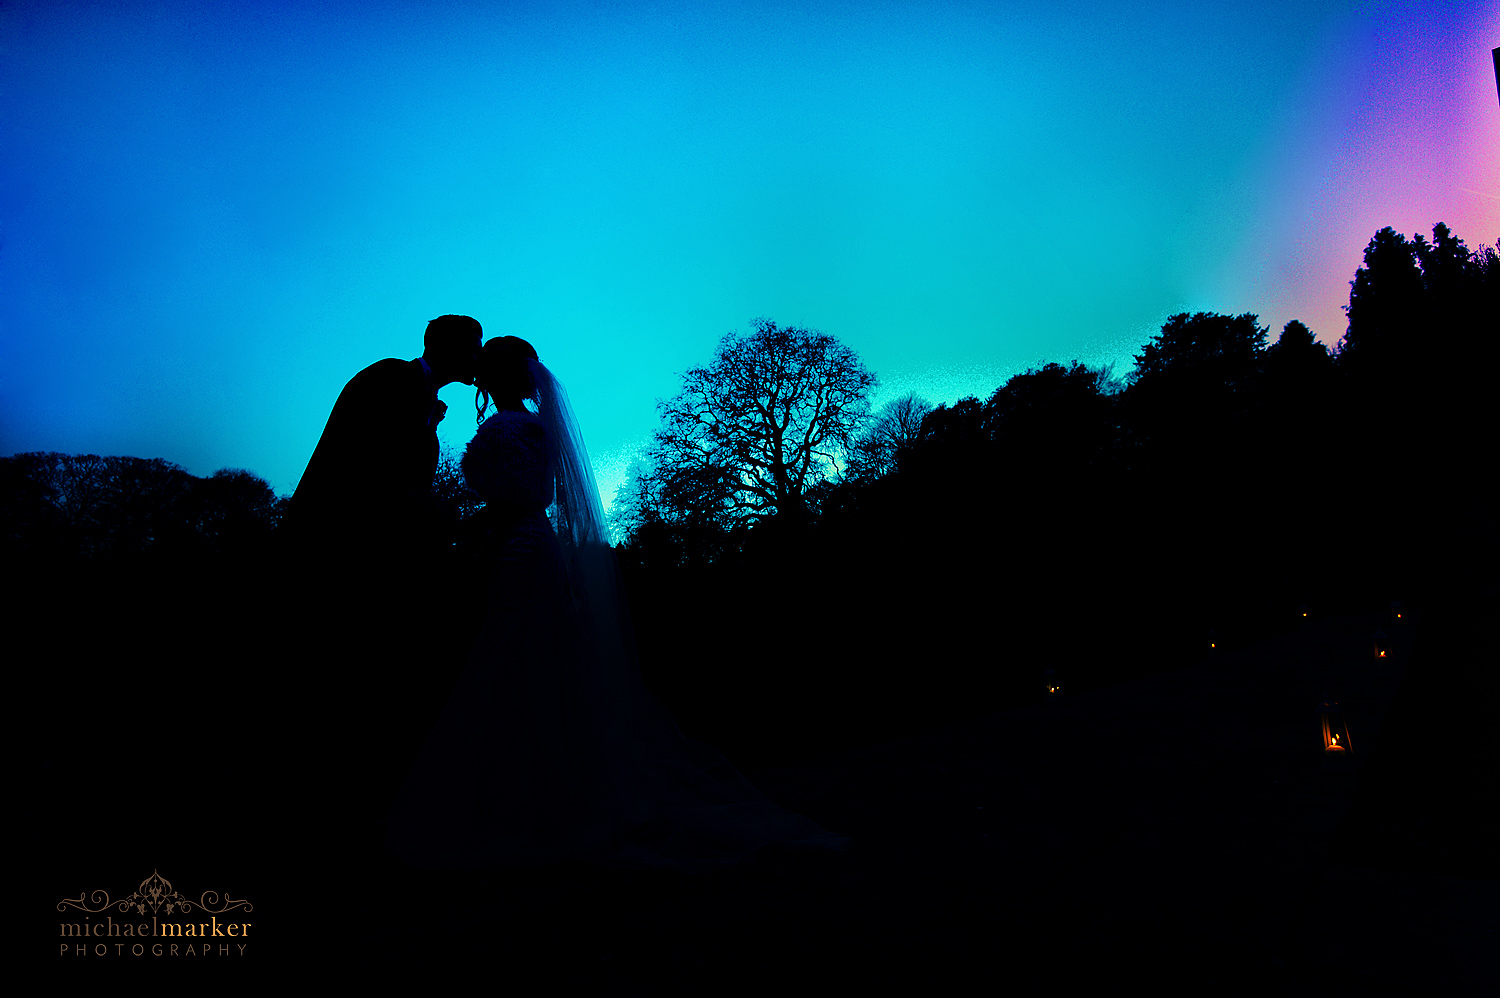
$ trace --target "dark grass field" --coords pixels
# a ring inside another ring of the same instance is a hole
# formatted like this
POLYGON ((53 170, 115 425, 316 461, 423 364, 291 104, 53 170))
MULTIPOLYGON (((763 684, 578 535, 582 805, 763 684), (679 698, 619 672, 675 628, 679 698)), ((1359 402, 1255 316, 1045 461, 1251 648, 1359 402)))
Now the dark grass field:
MULTIPOLYGON (((480 981, 487 990, 519 994, 719 994, 772 988, 793 993, 899 988, 939 994, 1137 989, 1305 994, 1496 994, 1500 885, 1494 849, 1495 590, 1430 601, 1395 635, 1396 668, 1386 676, 1369 655, 1375 612, 1325 618, 1169 671, 890 740, 872 739, 748 774, 773 798, 855 838, 847 855, 771 854, 735 871, 695 876, 606 871, 584 866, 468 876, 435 876, 406 870, 380 852, 379 807, 292 797, 277 748, 295 738, 249 674, 240 689, 217 661, 239 661, 230 650, 200 649, 203 678, 223 710, 182 713, 183 691, 155 685, 149 653, 88 666, 69 653, 92 642, 130 646, 130 633, 61 634, 31 660, 56 669, 19 699, 24 742, 21 819, 27 927, 17 939, 53 986, 151 980, 215 990, 312 976, 378 987, 408 977, 480 981), (191 899, 210 889, 253 903, 254 943, 244 957, 60 954, 57 901, 102 888, 118 900, 155 869, 191 899), (1314 708, 1327 692, 1342 700, 1357 751, 1348 769, 1324 769, 1314 708), (341 819, 325 826, 309 816, 332 809, 341 819)), ((309 782, 335 793, 344 782, 337 765, 309 782)), ((192 642, 161 655, 192 654, 192 642)))

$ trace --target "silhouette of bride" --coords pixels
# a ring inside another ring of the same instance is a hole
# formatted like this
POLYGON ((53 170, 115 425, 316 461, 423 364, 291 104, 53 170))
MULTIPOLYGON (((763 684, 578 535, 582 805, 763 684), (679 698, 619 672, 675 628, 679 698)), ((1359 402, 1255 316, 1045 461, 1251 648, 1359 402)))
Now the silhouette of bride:
POLYGON ((627 609, 591 468, 564 391, 525 340, 505 336, 484 344, 476 384, 480 426, 460 462, 467 483, 486 503, 491 574, 486 621, 452 696, 416 762, 391 816, 387 845, 404 862, 427 869, 473 869, 579 859, 607 866, 700 870, 736 864, 768 846, 842 850, 848 840, 772 803, 713 749, 685 737, 640 681, 627 609))

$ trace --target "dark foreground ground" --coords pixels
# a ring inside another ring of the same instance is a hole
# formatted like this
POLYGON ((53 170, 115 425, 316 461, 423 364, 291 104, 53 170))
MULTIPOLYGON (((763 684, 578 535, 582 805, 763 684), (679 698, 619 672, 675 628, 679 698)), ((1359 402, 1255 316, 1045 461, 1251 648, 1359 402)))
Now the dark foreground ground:
MULTIPOLYGON (((489 993, 617 995, 900 991, 957 994, 1076 989, 1283 994, 1500 994, 1500 876, 1495 853, 1496 775, 1496 592, 1429 604, 1395 637, 1396 669, 1388 676, 1369 657, 1375 614, 1324 620, 1185 669, 915 737, 749 774, 772 798, 856 839, 846 856, 772 855, 734 872, 701 876, 625 874, 582 867, 478 877, 436 877, 408 872, 379 853, 376 826, 349 836, 339 855, 310 860, 295 831, 230 814, 205 825, 158 781, 95 813, 74 803, 63 818, 56 787, 31 801, 27 894, 40 930, 22 936, 50 983, 156 978, 164 986, 224 990, 243 980, 286 985, 307 975, 381 988, 407 976, 466 981, 489 993), (103 887, 117 898, 135 888, 134 866, 108 884, 83 881, 112 873, 121 856, 157 839, 166 844, 149 859, 190 898, 212 889, 252 901, 254 913, 219 917, 254 921, 257 951, 242 957, 63 956, 52 921, 56 899, 103 887), (1351 769, 1323 769, 1315 708, 1326 692, 1342 699, 1356 751, 1351 769), (192 827, 196 850, 169 829, 192 827)), ((203 742, 165 730, 154 751, 187 751, 203 742)))

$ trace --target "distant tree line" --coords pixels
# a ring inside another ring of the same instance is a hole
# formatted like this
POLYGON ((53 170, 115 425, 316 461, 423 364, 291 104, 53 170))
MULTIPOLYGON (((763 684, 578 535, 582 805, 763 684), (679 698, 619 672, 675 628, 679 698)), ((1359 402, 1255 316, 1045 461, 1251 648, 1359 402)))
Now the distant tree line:
MULTIPOLYGON (((263 478, 243 469, 223 468, 206 477, 195 477, 176 464, 157 458, 30 452, 0 459, 0 542, 9 556, 100 562, 117 558, 217 556, 267 551, 290 497, 277 495, 263 478)), ((481 500, 465 486, 455 453, 443 450, 432 488, 430 514, 457 537, 460 524, 484 506, 481 500)))
MULTIPOLYGON (((1493 485, 1500 265, 1493 247, 1474 252, 1439 223, 1430 241, 1383 229, 1373 237, 1351 285, 1347 332, 1330 352, 1301 321, 1288 322, 1272 344, 1256 315, 1174 314, 1142 349, 1125 378, 1080 364, 1049 363, 1013 377, 990 395, 932 408, 910 397, 858 425, 841 454, 802 489, 795 517, 762 506, 753 517, 700 516, 693 489, 641 488, 674 466, 657 462, 616 498, 626 538, 620 548, 647 665, 688 702, 717 705, 711 728, 738 728, 748 746, 767 717, 803 730, 889 730, 1032 700, 1042 668, 1057 664, 1075 689, 1180 665, 1203 653, 1210 628, 1226 641, 1249 641, 1292 623, 1305 605, 1316 615, 1415 601, 1492 576, 1499 552, 1493 485)), ((772 392, 765 392, 747 438, 774 439, 772 392)), ((667 426, 696 416, 678 400, 663 405, 667 426)), ((652 455, 671 449, 674 436, 662 433, 652 455)), ((716 471, 720 496, 735 479, 716 471)))
POLYGON ((222 555, 239 553, 265 543, 276 525, 285 502, 263 479, 245 470, 226 468, 199 478, 162 459, 32 452, 0 459, 0 520, 4 525, 3 543, 12 557, 29 556, 56 559, 127 557, 148 555, 222 555))

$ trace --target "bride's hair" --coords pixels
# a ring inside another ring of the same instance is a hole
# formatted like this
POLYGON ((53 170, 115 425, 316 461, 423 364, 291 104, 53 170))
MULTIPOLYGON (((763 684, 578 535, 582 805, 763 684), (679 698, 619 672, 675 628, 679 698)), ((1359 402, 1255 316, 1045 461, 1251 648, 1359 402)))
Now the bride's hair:
POLYGON ((475 378, 476 392, 476 423, 482 422, 493 399, 519 397, 523 399, 536 398, 536 389, 526 363, 539 360, 533 345, 518 337, 504 336, 491 339, 483 345, 475 378))

